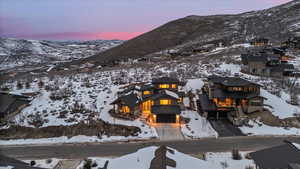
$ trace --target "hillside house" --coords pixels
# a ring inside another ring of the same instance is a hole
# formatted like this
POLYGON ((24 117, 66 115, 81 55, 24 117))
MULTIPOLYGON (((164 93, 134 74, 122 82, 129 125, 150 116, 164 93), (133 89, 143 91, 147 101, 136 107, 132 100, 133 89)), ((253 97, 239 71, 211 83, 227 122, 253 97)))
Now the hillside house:
POLYGON ((264 46, 269 45, 269 39, 265 38, 254 38, 256 39, 252 39, 250 42, 251 45, 256 46, 264 46))
POLYGON ((260 96, 260 85, 251 82, 238 77, 222 77, 214 75, 208 77, 207 81, 202 89, 202 93, 199 97, 199 108, 205 117, 209 118, 213 118, 217 119, 222 118, 230 118, 234 124, 238 124, 240 119, 242 119, 247 114, 258 111, 262 111, 263 109, 264 98, 260 96))
POLYGON ((24 107, 28 106, 30 102, 30 98, 26 96, 16 95, 11 94, 3 92, 0 92, 0 122, 2 118, 3 119, 5 119, 7 117, 12 116, 21 111, 24 107))
POLYGON ((288 58, 278 49, 274 49, 276 52, 271 53, 265 50, 264 51, 256 52, 249 52, 241 55, 241 59, 243 64, 242 69, 242 71, 251 74, 262 76, 278 77, 287 76, 292 76, 295 70, 294 66, 293 65, 288 63, 288 58), (279 54, 274 54, 277 53, 279 54))
POLYGON ((256 165, 256 169, 296 169, 300 167, 300 144, 298 143, 293 143, 286 141, 285 144, 265 149, 250 153, 251 158, 252 158, 256 165))
POLYGON ((183 98, 185 93, 178 90, 186 84, 175 78, 165 77, 161 77, 163 78, 153 79, 151 84, 144 84, 139 86, 133 87, 128 88, 124 90, 127 95, 120 95, 118 99, 111 103, 114 107, 115 112, 125 115, 131 114, 132 115, 140 115, 142 119, 146 119, 148 122, 157 123, 180 123, 180 118, 182 103, 183 98), (128 90, 132 92, 128 94, 128 90))
POLYGON ((296 36, 296 37, 289 38, 288 40, 282 43, 282 46, 286 48, 290 48, 298 50, 300 50, 300 36, 296 36))
POLYGON ((121 96, 111 103, 114 107, 115 112, 121 114, 125 116, 136 115, 139 113, 139 107, 138 102, 139 104, 140 99, 137 94, 131 93, 130 94, 121 96))
POLYGON ((198 47, 193 48, 193 53, 203 53, 211 51, 216 48, 217 45, 213 44, 209 44, 205 45, 198 47))

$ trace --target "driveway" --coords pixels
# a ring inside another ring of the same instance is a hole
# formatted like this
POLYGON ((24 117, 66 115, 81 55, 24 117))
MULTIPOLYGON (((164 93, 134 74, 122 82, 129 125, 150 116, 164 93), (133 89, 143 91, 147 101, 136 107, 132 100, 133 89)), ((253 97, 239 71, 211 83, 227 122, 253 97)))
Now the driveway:
POLYGON ((165 123, 158 123, 160 124, 155 124, 155 126, 154 126, 156 130, 160 140, 162 141, 179 140, 184 140, 184 136, 182 135, 180 126, 179 124, 165 123))
POLYGON ((215 130, 216 131, 218 132, 220 138, 221 137, 226 137, 241 136, 245 136, 238 127, 234 126, 229 120, 225 119, 221 119, 219 120, 209 120, 210 123, 215 130))

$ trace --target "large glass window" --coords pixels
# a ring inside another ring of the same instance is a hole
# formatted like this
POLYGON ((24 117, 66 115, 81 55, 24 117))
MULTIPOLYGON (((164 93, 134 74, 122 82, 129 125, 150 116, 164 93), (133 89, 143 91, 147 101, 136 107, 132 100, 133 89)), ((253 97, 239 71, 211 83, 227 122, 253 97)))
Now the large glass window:
POLYGON ((217 100, 214 100, 217 104, 218 105, 222 107, 231 107, 233 104, 233 100, 231 98, 227 98, 223 100, 215 99, 217 100))
POLYGON ((161 105, 170 105, 171 104, 171 100, 167 99, 161 99, 160 102, 161 105))
POLYGON ((160 83, 159 88, 170 88, 170 85, 168 84, 161 84, 160 83))
POLYGON ((130 112, 130 108, 127 106, 122 106, 122 110, 121 111, 125 113, 129 113, 130 112))
POLYGON ((144 91, 143 93, 144 95, 148 95, 152 93, 149 91, 144 91))
POLYGON ((151 109, 152 104, 153 106, 153 101, 151 100, 147 100, 149 101, 143 102, 142 107, 143 111, 150 111, 151 109))

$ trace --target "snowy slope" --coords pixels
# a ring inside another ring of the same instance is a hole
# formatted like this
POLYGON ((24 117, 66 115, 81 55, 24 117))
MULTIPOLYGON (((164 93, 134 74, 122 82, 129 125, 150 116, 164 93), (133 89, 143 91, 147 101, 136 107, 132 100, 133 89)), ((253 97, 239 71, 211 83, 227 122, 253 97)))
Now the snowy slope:
POLYGON ((0 70, 10 69, 19 66, 29 66, 39 64, 48 64, 60 62, 70 61, 90 56, 121 44, 124 41, 118 40, 106 40, 84 41, 67 41, 63 42, 59 41, 32 40, 27 40, 8 38, 0 38, 0 70))
POLYGON ((182 132, 185 137, 191 139, 195 139, 207 137, 218 137, 218 133, 216 132, 208 121, 208 120, 203 117, 200 116, 198 112, 194 111, 183 111, 182 114, 183 117, 191 119, 189 123, 182 126, 181 129, 182 132))

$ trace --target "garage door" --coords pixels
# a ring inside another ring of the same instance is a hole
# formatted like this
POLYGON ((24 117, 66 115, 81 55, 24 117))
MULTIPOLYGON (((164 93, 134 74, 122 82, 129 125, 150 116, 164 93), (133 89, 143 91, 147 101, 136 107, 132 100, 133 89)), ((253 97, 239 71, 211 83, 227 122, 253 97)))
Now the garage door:
POLYGON ((174 114, 159 114, 161 115, 157 115, 157 123, 176 123, 176 115, 174 114))

